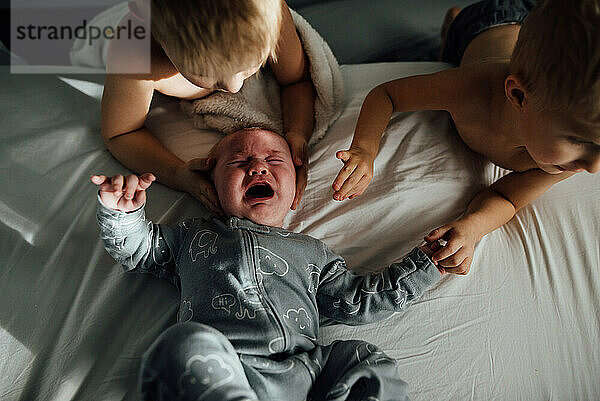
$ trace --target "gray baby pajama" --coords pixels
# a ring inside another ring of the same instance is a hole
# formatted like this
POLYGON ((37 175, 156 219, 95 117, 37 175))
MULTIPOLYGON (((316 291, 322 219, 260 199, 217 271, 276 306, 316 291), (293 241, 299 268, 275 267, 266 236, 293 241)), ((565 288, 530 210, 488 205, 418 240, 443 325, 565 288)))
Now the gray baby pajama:
POLYGON ((131 214, 113 211, 99 203, 98 220, 107 251, 129 271, 149 273, 173 283, 180 291, 178 323, 164 332, 144 355, 140 375, 141 390, 146 399, 163 400, 179 399, 184 400, 400 400, 406 399, 406 384, 397 377, 394 361, 373 345, 362 341, 338 341, 326 346, 317 343, 320 324, 339 323, 355 325, 382 320, 403 309, 422 294, 424 290, 440 279, 440 273, 423 252, 415 248, 401 261, 376 274, 360 276, 347 269, 345 262, 322 242, 309 236, 232 217, 226 221, 197 219, 187 220, 174 227, 153 224, 145 220, 143 208, 131 214))

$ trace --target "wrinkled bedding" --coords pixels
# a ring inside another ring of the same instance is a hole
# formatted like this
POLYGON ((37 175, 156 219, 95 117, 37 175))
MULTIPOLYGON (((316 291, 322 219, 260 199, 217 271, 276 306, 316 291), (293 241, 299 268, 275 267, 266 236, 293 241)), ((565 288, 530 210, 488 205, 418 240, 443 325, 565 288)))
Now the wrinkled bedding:
MULTIPOLYGON (((95 222, 95 188, 89 181, 89 174, 127 172, 101 144, 99 116, 102 76, 11 75, 5 65, 0 72, 0 332, 0 400, 133 400, 140 355, 159 333, 176 319, 177 292, 168 284, 147 276, 124 273, 102 248, 95 222)), ((361 338, 376 344, 399 361, 399 375, 408 382, 413 400, 599 400, 600 392, 600 175, 581 173, 555 186, 503 227, 488 235, 477 245, 471 271, 466 277, 447 276, 406 312, 379 323, 356 327, 335 325, 321 330, 323 344, 338 338, 361 338)), ((308 186, 300 207, 286 218, 287 227, 322 239, 359 271, 375 270, 404 256, 430 229, 459 216, 475 193, 505 173, 465 147, 454 132, 447 113, 431 111, 396 114, 390 123, 375 163, 375 178, 363 196, 344 202, 333 202, 331 184, 341 165, 334 152, 349 145, 362 100, 370 88, 391 78, 447 68, 440 63, 389 63, 342 66, 347 101, 342 115, 312 151, 308 186)), ((181 111, 176 99, 156 96, 148 124, 182 159, 204 156, 219 134, 199 131, 181 111)), ((146 214, 155 221, 167 223, 206 213, 198 203, 186 195, 156 184, 151 187, 146 214)))

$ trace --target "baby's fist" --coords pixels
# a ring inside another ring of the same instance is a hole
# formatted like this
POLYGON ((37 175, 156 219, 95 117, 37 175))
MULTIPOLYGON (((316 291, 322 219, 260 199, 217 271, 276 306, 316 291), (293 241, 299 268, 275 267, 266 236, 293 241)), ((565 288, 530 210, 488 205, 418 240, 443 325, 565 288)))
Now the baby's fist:
POLYGON ((133 174, 128 176, 118 175, 111 177, 107 177, 103 175, 95 175, 91 176, 91 181, 99 187, 99 193, 100 199, 104 205, 110 209, 127 212, 133 211, 143 206, 146 200, 146 195, 145 191, 151 184, 156 179, 154 175, 149 172, 139 176, 133 174))

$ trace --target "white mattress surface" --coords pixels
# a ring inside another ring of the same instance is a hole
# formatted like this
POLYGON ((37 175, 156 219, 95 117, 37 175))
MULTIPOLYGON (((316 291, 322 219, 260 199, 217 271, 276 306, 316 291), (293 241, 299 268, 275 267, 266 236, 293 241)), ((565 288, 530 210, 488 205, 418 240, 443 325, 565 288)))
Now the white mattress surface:
MULTIPOLYGON (((94 173, 127 172, 102 146, 99 124, 101 77, 87 76, 11 75, 5 66, 0 71, 0 379, 0 400, 133 400, 140 355, 163 329, 174 322, 178 297, 175 288, 152 277, 124 273, 102 248, 95 222, 95 190, 88 177, 94 173)), ((379 323, 359 327, 333 326, 322 329, 322 343, 338 339, 360 338, 376 344, 399 361, 399 375, 409 383, 412 400, 599 400, 600 392, 600 176, 581 173, 557 185, 521 212, 508 224, 485 237, 477 246, 470 274, 465 277, 447 276, 406 312, 379 323)), ((375 178, 365 194, 351 201, 333 202, 331 184, 341 165, 334 151, 348 147, 363 98, 372 87, 391 78, 443 69, 444 63, 390 63, 342 66, 347 92, 346 109, 324 139, 312 149, 308 187, 299 209, 286 218, 287 227, 319 238, 345 257, 352 268, 374 270, 399 259, 431 229, 461 215, 474 193, 504 173, 467 149, 453 131, 447 113, 431 111, 394 115, 375 163, 375 178)), ((219 135, 194 129, 173 98, 157 97, 148 124, 183 159, 204 155, 219 135)), ((151 186, 146 214, 156 222, 174 223, 184 217, 206 213, 191 197, 158 185, 151 186)))

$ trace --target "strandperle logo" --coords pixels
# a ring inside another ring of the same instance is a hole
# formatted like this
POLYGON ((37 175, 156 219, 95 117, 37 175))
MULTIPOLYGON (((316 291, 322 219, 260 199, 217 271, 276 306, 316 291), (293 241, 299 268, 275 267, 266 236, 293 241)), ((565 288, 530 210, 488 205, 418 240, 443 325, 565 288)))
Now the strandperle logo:
POLYGON ((101 38, 106 39, 119 39, 124 38, 141 40, 146 38, 147 32, 144 26, 133 26, 130 19, 125 25, 114 27, 110 26, 100 27, 92 25, 87 25, 87 21, 84 19, 81 25, 74 27, 68 25, 56 26, 36 25, 30 24, 26 26, 22 25, 16 27, 16 40, 22 40, 26 39, 31 40, 63 40, 86 39, 91 47, 93 41, 101 38))
POLYGON ((128 3, 123 3, 118 0, 95 0, 89 3, 76 0, 11 0, 10 43, 12 73, 56 74, 87 73, 148 74, 151 69, 151 18, 148 1, 139 1, 135 14, 130 11, 128 3), (118 48, 128 56, 127 60, 107 66, 108 48, 118 48))

